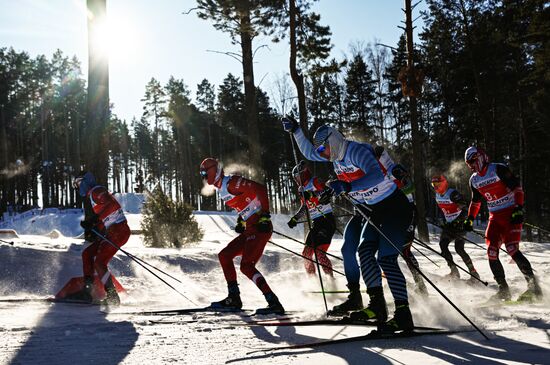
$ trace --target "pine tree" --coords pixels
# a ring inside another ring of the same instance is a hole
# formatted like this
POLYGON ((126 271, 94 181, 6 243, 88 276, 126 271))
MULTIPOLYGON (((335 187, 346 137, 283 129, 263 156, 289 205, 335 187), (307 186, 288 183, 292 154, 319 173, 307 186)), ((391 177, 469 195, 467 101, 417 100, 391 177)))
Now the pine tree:
POLYGON ((143 216, 142 225, 144 240, 145 244, 152 247, 171 247, 180 248, 201 240, 203 236, 203 233, 195 219, 192 213, 192 207, 186 203, 182 202, 175 202, 163 192, 158 185, 144 203, 142 212, 143 216))
POLYGON ((353 132, 359 132, 371 140, 374 135, 371 124, 373 119, 371 113, 374 100, 374 85, 372 81, 372 71, 369 70, 361 54, 357 53, 349 63, 346 71, 345 82, 345 91, 344 106, 347 123, 348 126, 352 128, 353 132))

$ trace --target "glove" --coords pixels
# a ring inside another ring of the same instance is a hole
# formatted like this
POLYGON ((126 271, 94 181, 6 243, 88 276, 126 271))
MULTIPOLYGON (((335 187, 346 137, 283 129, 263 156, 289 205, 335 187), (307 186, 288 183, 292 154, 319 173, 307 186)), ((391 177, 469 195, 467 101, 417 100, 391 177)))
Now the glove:
POLYGON ((296 217, 292 217, 287 223, 288 227, 292 229, 298 225, 296 224, 298 224, 296 219, 294 218, 296 217))
POLYGON ((523 206, 521 205, 517 205, 514 209, 511 216, 510 223, 513 224, 520 224, 524 222, 524 215, 523 206))
POLYGON ((269 214, 265 214, 260 217, 260 218, 256 224, 256 227, 258 231, 263 233, 267 233, 271 231, 271 225, 270 216, 269 214))
POLYGON ((463 222, 463 227, 462 227, 464 231, 473 231, 473 225, 474 217, 470 216, 463 222))
POLYGON ((305 200, 309 200, 316 195, 311 191, 305 190, 304 191, 300 193, 302 194, 305 200))
POLYGON ((240 215, 237 220, 237 223, 234 229, 236 233, 240 233, 239 234, 243 233, 246 229, 246 223, 242 218, 240 215))
POLYGON ((94 216, 91 217, 80 222, 80 226, 86 231, 90 231, 93 229, 94 229, 98 222, 98 217, 94 215, 94 216))
POLYGON ((293 117, 289 116, 284 116, 286 117, 281 118, 281 123, 282 121, 283 128, 286 132, 293 133, 298 129, 298 123, 293 117))
POLYGON ((329 187, 326 187, 320 194, 318 200, 321 205, 329 204, 331 202, 331 198, 334 194, 334 190, 329 187))
POLYGON ((90 242, 94 242, 96 240, 97 236, 90 230, 85 230, 84 235, 84 237, 85 241, 90 242))
POLYGON ((330 180, 325 184, 333 190, 333 194, 335 195, 339 195, 343 193, 347 193, 352 190, 351 189, 351 184, 345 181, 341 180, 330 180))
POLYGON ((408 176, 408 172, 407 171, 402 165, 398 164, 396 164, 393 168, 391 172, 393 176, 396 180, 403 181, 404 178, 408 176))

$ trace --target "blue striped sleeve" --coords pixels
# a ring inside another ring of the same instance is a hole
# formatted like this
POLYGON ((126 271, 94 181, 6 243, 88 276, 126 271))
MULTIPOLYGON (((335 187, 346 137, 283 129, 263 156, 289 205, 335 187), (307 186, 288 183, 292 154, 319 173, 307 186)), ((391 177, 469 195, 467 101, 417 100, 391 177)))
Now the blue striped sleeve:
POLYGON ((366 173, 372 168, 372 163, 369 167, 369 162, 371 162, 375 155, 372 146, 368 144, 364 143, 349 143, 348 150, 348 154, 350 162, 355 166, 361 169, 366 173))
POLYGON ((306 137, 300 127, 294 133, 294 137, 301 152, 305 158, 311 161, 328 162, 328 160, 323 157, 317 152, 314 149, 312 144, 306 137))

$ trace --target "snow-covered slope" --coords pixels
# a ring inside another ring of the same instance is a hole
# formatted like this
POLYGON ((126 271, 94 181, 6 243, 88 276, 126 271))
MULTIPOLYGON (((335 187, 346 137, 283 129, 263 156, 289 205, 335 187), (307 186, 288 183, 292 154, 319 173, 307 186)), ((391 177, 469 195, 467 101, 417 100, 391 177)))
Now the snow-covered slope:
MULTIPOLYGON (((462 282, 450 282, 443 277, 449 270, 440 257, 428 251, 422 251, 440 267, 417 254, 422 269, 492 340, 486 341, 475 331, 446 336, 436 336, 354 343, 317 348, 246 355, 255 348, 310 342, 318 339, 341 338, 367 333, 370 329, 350 326, 284 327, 247 327, 235 325, 249 319, 236 314, 201 314, 167 317, 101 313, 97 307, 29 302, 0 302, 0 364, 7 364, 192 364, 254 363, 263 364, 434 364, 444 363, 499 364, 548 363, 550 318, 549 303, 490 308, 481 305, 495 290, 484 251, 473 246, 467 247, 482 277, 491 283, 489 287, 469 286, 462 282)), ((156 249, 144 247, 140 235, 134 235, 124 249, 178 278, 182 283, 166 279, 188 299, 177 293, 121 253, 117 254, 111 263, 112 270, 129 292, 119 311, 140 308, 184 308, 202 306, 226 296, 226 286, 216 255, 235 235, 231 229, 235 221, 235 215, 228 213, 197 212, 196 218, 206 233, 203 241, 184 249, 156 249)), ((12 245, 0 243, 0 299, 54 295, 70 277, 81 275, 82 240, 77 239, 79 215, 52 213, 40 219, 31 217, 14 225, 20 236, 12 245), (64 235, 53 239, 42 235, 56 229, 64 235), (35 230, 27 227, 43 227, 35 230)), ((301 259, 269 243, 258 266, 288 311, 297 311, 300 318, 320 318, 324 312, 322 295, 308 293, 320 289, 317 276, 307 277, 301 259)), ((411 292, 411 307, 417 325, 436 326, 454 329, 472 328, 435 290, 430 289, 430 297, 423 298, 411 292)), ((550 294, 550 244, 524 242, 522 247, 542 281, 544 291, 550 294)), ((263 297, 255 286, 239 272, 238 276, 244 307, 253 309, 265 305, 263 297)), ((515 266, 504 257, 503 262, 514 297, 524 290, 526 283, 515 266)), ((289 217, 274 216, 275 230, 301 239, 302 231, 288 229, 284 223, 289 217)), ((273 241, 299 253, 302 245, 273 234, 273 241)), ((345 289, 345 279, 337 274, 335 281, 323 276, 324 283, 328 288, 345 289)), ((332 306, 345 299, 345 294, 327 295, 328 306, 332 306)), ((329 251, 338 256, 342 241, 338 236, 329 251)), ((332 260, 336 269, 343 270, 341 261, 332 260)), ((431 246, 437 249, 437 235, 433 235, 431 246)), ((410 273, 402 264, 408 280, 412 281, 410 273)), ((391 296, 386 289, 387 301, 391 296)))

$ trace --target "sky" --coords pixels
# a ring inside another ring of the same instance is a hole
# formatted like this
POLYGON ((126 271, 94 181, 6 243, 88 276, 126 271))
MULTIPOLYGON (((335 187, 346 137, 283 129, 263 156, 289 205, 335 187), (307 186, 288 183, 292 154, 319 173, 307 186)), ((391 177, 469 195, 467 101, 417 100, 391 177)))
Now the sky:
MULTIPOLYGON (((171 76, 184 80, 194 96, 197 84, 206 77, 212 84, 219 85, 229 72, 242 78, 242 65, 233 58, 214 52, 239 51, 239 47, 231 44, 228 35, 214 29, 211 22, 198 19, 195 13, 182 14, 196 5, 194 0, 107 0, 107 11, 109 22, 105 43, 110 56, 110 96, 116 116, 129 121, 134 117, 140 118, 142 111, 142 101, 146 83, 153 77, 165 84, 171 76)), ((43 54, 49 57, 59 48, 67 56, 75 56, 82 61, 83 75, 87 76, 87 25, 85 0, 0 0, 0 47, 12 47, 18 51, 26 51, 32 56, 43 54)), ((350 44, 360 42, 365 43, 377 41, 394 47, 403 31, 397 27, 404 18, 402 0, 321 0, 313 7, 321 16, 321 23, 331 27, 333 48, 332 55, 340 60, 349 50, 350 44)), ((254 47, 266 44, 257 53, 255 59, 255 82, 270 93, 274 80, 287 73, 289 48, 285 42, 274 44, 267 38, 258 37, 254 47)), ((421 2, 414 12, 415 18, 426 5, 421 2)), ((416 25, 421 28, 420 20, 416 25)))

